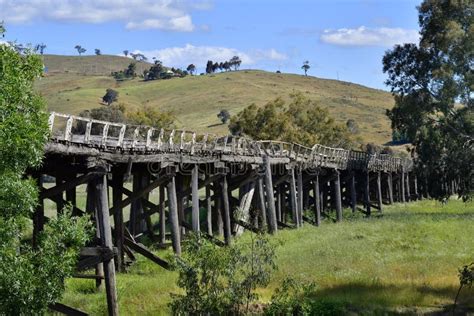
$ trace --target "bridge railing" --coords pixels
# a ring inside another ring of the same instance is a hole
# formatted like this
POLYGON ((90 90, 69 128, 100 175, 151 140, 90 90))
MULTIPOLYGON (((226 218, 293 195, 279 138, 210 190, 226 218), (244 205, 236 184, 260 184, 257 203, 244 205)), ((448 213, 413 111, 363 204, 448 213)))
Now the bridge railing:
POLYGON ((89 145, 104 148, 119 148, 123 150, 170 152, 176 153, 183 152, 191 154, 204 153, 218 153, 248 156, 261 156, 265 154, 274 157, 288 158, 294 161, 308 163, 313 166, 343 169, 352 168, 366 168, 371 170, 382 171, 410 170, 413 166, 413 160, 406 158, 400 158, 385 154, 375 154, 371 155, 365 152, 330 147, 317 144, 311 148, 295 143, 270 140, 257 141, 244 137, 230 136, 219 136, 209 133, 201 134, 191 131, 175 129, 171 130, 153 128, 153 127, 110 122, 52 112, 49 118, 49 124, 51 136, 55 140, 89 145))

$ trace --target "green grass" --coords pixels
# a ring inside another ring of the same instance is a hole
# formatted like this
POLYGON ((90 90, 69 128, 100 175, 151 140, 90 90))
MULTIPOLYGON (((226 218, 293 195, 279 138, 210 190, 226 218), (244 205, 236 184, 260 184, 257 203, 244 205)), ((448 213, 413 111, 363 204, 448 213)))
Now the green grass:
MULTIPOLYGON (((318 289, 315 296, 339 301, 357 310, 417 308, 423 310, 452 303, 458 286, 457 269, 463 265, 473 261, 474 247, 474 204, 465 204, 454 199, 446 205, 427 200, 404 205, 398 204, 386 208, 383 215, 365 218, 358 214, 354 216, 346 210, 344 222, 337 224, 325 221, 320 228, 307 224, 300 230, 282 230, 272 238, 277 246, 277 268, 269 288, 259 290, 263 302, 268 302, 273 291, 286 276, 291 276, 299 280, 316 282, 318 289)), ((167 304, 170 299, 169 294, 178 291, 175 284, 176 274, 165 270, 139 256, 138 262, 132 266, 129 272, 118 276, 119 300, 121 313, 128 315, 155 315, 168 313, 167 304)), ((66 293, 63 302, 94 314, 106 314, 105 293, 94 293, 94 280, 68 280, 66 293)), ((465 289, 461 297, 461 304, 474 308, 474 291, 465 289)), ((159 256, 166 256, 169 252, 160 251, 159 256)), ((240 240, 245 241, 248 237, 244 235, 240 240)))
MULTIPOLYGON (((289 94, 297 90, 318 101, 321 106, 328 108, 333 117, 342 123, 353 118, 358 124, 361 138, 366 142, 373 142, 383 144, 391 140, 390 123, 384 112, 393 106, 394 102, 390 93, 381 90, 373 89, 352 83, 293 74, 279 74, 255 70, 243 70, 235 72, 219 73, 208 76, 189 76, 185 78, 144 82, 139 79, 117 83, 109 74, 111 69, 116 70, 125 68, 131 59, 114 56, 49 56, 44 57, 50 73, 36 83, 37 88, 45 98, 50 110, 73 114, 77 114, 83 110, 101 106, 101 99, 108 87, 119 91, 119 102, 129 108, 150 106, 175 113, 177 120, 177 126, 192 130, 213 132, 218 134, 227 133, 227 126, 221 124, 216 115, 222 109, 227 109, 233 115, 252 103, 261 106, 279 96, 288 99, 289 94)), ((147 63, 139 66, 148 67, 147 63)))

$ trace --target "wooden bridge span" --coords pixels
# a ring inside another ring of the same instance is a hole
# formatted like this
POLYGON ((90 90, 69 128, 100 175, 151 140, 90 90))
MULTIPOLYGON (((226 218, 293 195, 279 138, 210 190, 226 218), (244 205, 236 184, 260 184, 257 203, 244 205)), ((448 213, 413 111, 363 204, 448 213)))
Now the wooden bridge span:
POLYGON ((104 279, 110 316, 118 314, 115 271, 123 271, 137 253, 168 269, 168 263, 155 255, 139 242, 144 236, 161 247, 171 246, 176 254, 181 254, 181 243, 188 231, 197 232, 220 245, 230 244, 234 235, 241 233, 243 229, 262 230, 275 233, 280 229, 301 227, 304 223, 320 226, 322 217, 330 218, 337 222, 343 220, 343 207, 350 207, 353 212, 360 211, 369 216, 373 210, 383 212, 383 205, 419 198, 418 185, 411 160, 385 155, 315 145, 311 148, 296 144, 277 141, 256 141, 242 137, 201 134, 183 130, 167 130, 100 121, 52 112, 49 121, 52 136, 46 146, 44 163, 41 169, 33 172, 41 187, 40 203, 34 214, 34 238, 43 228, 45 220, 44 199, 52 200, 60 213, 68 202, 71 206, 73 214, 92 216, 97 227, 97 238, 81 252, 78 271, 95 268, 97 273, 90 275, 78 274, 77 277, 95 279, 99 286, 104 279), (76 199, 76 188, 81 185, 87 185, 87 200, 85 209, 79 209, 76 199), (55 178, 55 186, 43 187, 43 182, 48 176, 55 178), (159 198, 152 203, 151 192, 159 198))

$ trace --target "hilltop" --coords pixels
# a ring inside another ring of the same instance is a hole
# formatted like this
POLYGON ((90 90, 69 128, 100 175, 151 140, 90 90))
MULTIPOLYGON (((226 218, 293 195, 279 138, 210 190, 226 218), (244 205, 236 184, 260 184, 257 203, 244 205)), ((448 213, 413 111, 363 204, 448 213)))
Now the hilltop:
MULTIPOLYGON (((227 126, 221 124, 216 116, 220 109, 227 109, 231 114, 235 114, 252 103, 262 105, 278 96, 287 99, 291 92, 300 91, 329 109, 330 113, 339 121, 344 123, 349 119, 354 119, 358 125, 361 137, 366 142, 373 142, 383 144, 391 140, 390 123, 384 112, 394 105, 393 97, 388 92, 370 88, 348 82, 291 74, 280 74, 257 70, 243 70, 203 76, 193 76, 146 82, 138 78, 130 81, 117 82, 109 75, 111 71, 123 69, 131 62, 130 58, 115 56, 60 56, 46 55, 43 60, 49 72, 37 83, 37 88, 47 101, 49 110, 66 113, 77 114, 84 110, 101 106, 100 100, 108 87, 119 91, 119 102, 129 108, 144 106, 152 106, 167 111, 173 111, 177 118, 177 126, 191 130, 206 131, 217 133, 227 133, 227 126)), ((149 67, 150 63, 139 63, 138 73, 149 67)))

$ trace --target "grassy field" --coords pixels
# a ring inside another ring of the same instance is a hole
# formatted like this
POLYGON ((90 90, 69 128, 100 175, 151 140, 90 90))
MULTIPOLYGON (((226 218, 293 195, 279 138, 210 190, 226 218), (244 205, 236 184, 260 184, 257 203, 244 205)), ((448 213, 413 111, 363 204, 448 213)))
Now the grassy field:
MULTIPOLYGON (((139 79, 117 83, 109 74, 111 70, 124 69, 130 60, 123 57, 111 56, 45 56, 44 62, 49 71, 37 84, 37 88, 45 98, 50 110, 66 113, 77 114, 83 110, 101 106, 101 99, 108 87, 119 91, 119 102, 129 108, 148 106, 156 107, 165 111, 172 111, 177 117, 177 126, 199 131, 208 131, 216 133, 227 133, 227 126, 221 124, 216 115, 220 109, 226 109, 235 114, 252 103, 262 105, 278 96, 288 99, 289 94, 298 90, 328 108, 333 117, 344 124, 349 119, 354 119, 358 124, 361 138, 366 142, 373 142, 383 144, 391 140, 390 123, 384 112, 394 105, 393 97, 388 92, 369 88, 352 83, 292 74, 279 74, 255 70, 243 70, 235 72, 219 73, 207 76, 191 76, 166 80, 144 82, 139 79)), ((146 63, 139 67, 148 67, 146 63)))
MULTIPOLYGON (((269 288, 259 290, 263 302, 268 302, 273 291, 285 276, 290 276, 303 281, 313 280, 318 286, 316 298, 329 298, 343 303, 351 309, 370 313, 387 309, 393 311, 414 313, 433 310, 452 303, 458 286, 457 269, 463 265, 473 261, 474 247, 474 204, 465 204, 454 199, 444 206, 435 201, 425 200, 404 205, 398 204, 387 207, 383 215, 365 218, 358 214, 354 216, 347 211, 343 222, 338 224, 326 222, 319 228, 306 224, 301 230, 283 230, 271 239, 277 244, 277 268, 269 288)), ((132 266, 129 272, 118 276, 118 291, 121 313, 125 315, 165 315, 169 313, 167 304, 170 300, 170 293, 177 292, 175 273, 163 269, 139 256, 138 262, 132 266)), ((95 315, 106 315, 105 293, 94 293, 94 281, 73 279, 67 282, 67 289, 63 302, 95 315)), ((464 306, 474 307, 474 291, 465 289, 460 300, 464 306)), ((165 256, 168 252, 159 250, 159 256, 165 256)), ((246 242, 246 234, 238 242, 246 242)))

